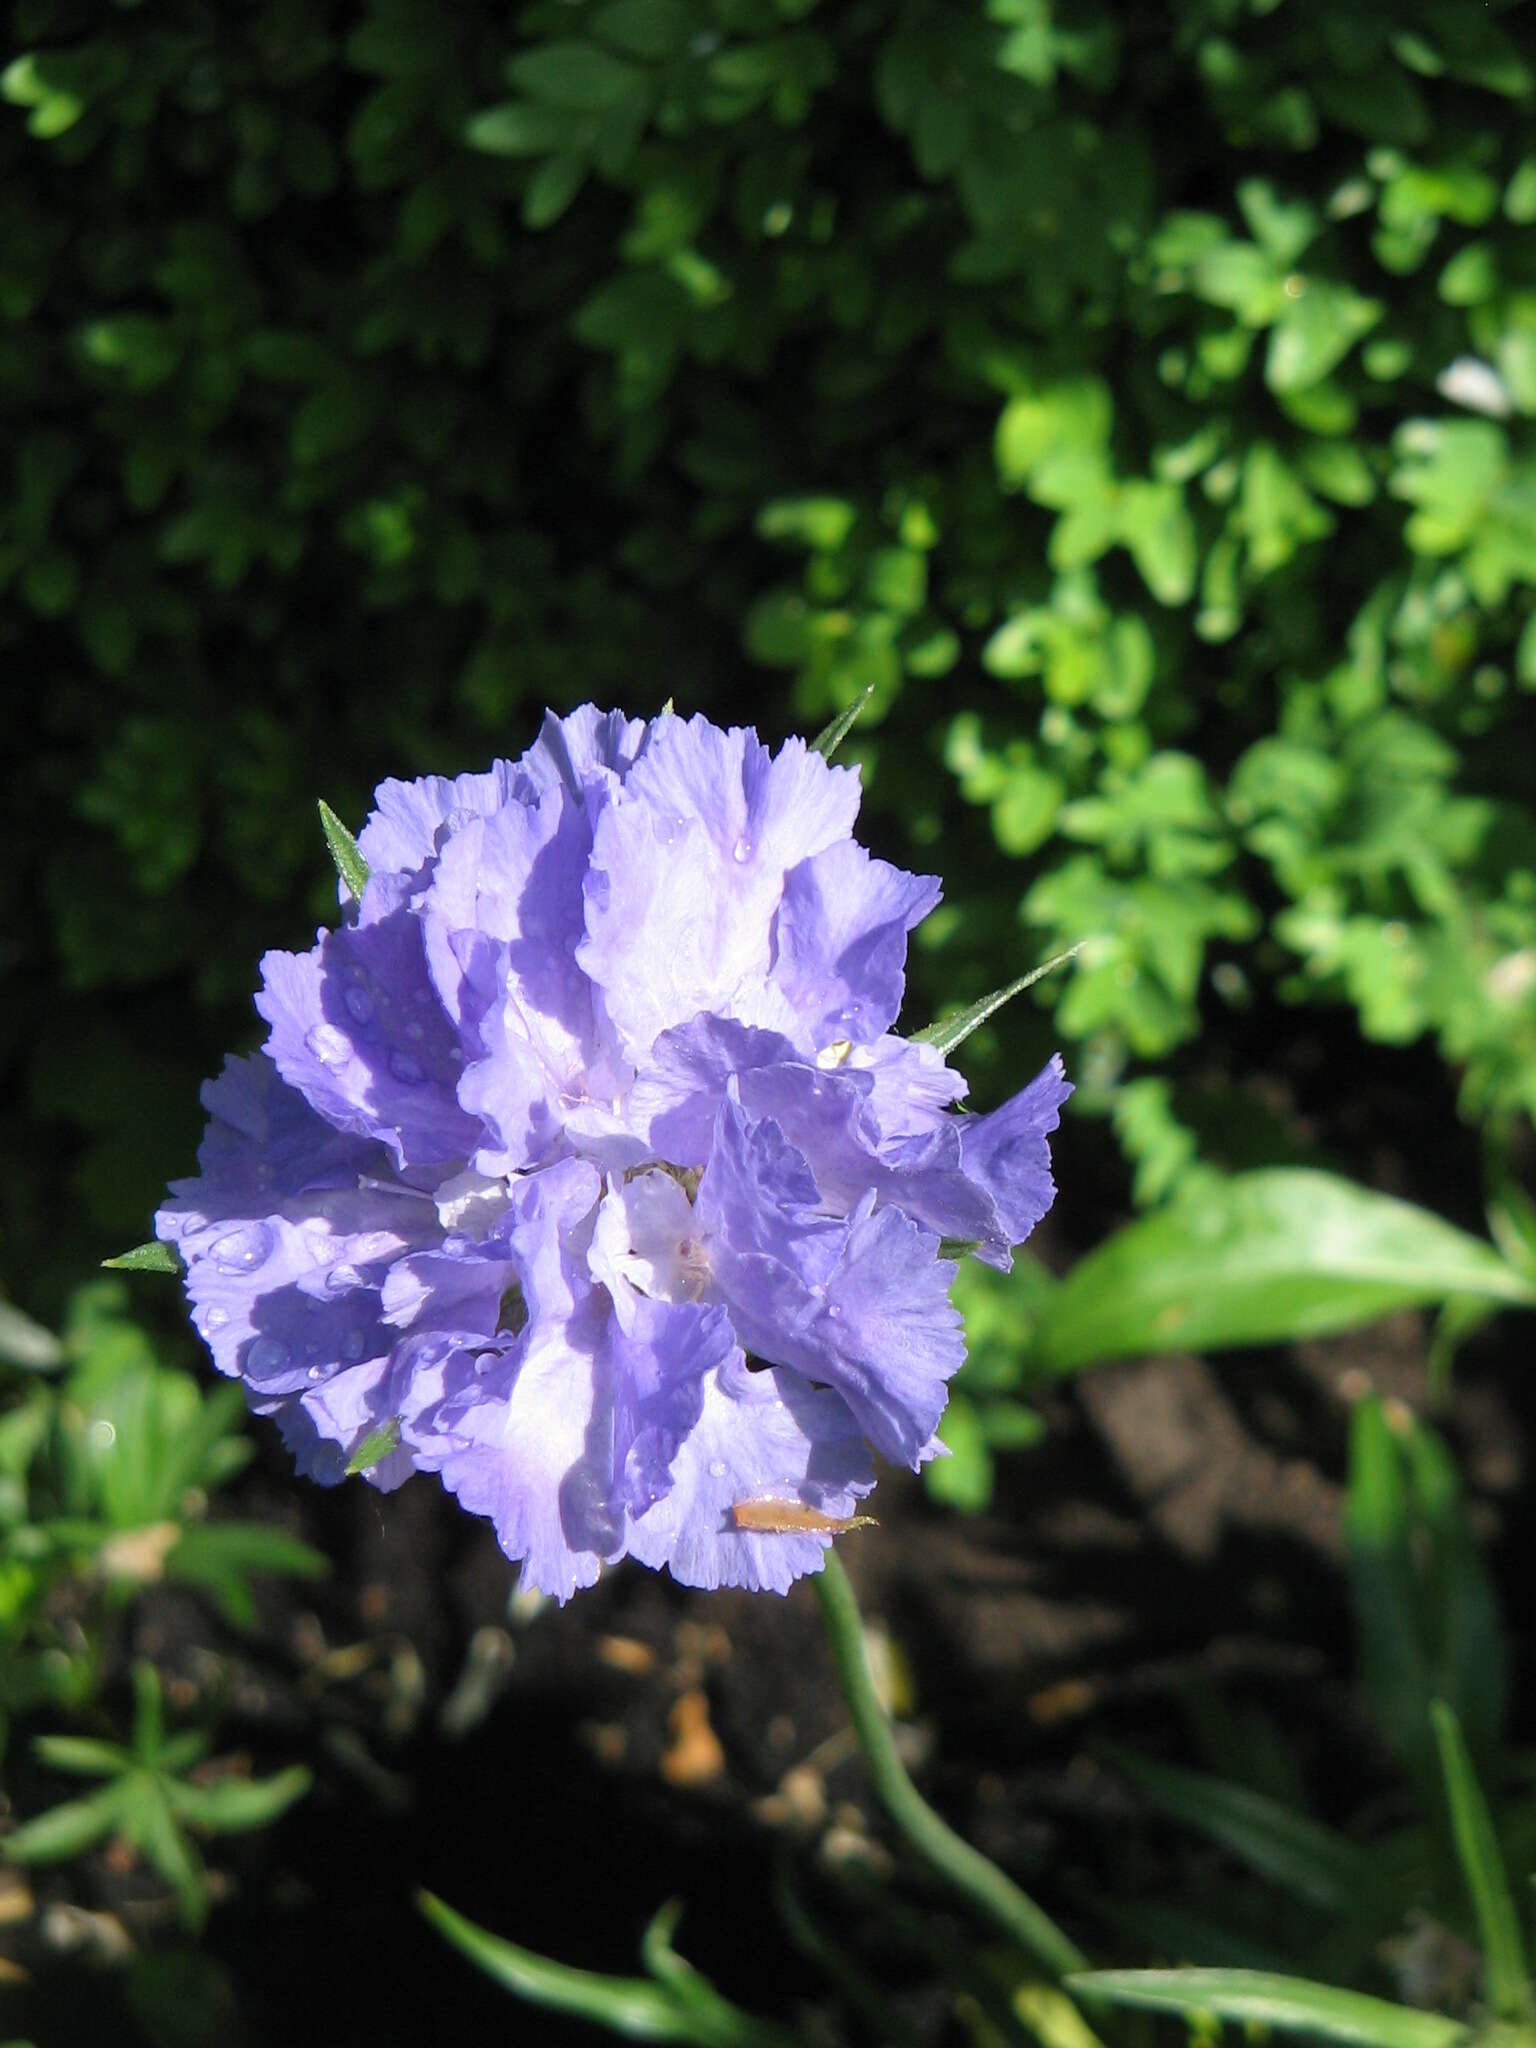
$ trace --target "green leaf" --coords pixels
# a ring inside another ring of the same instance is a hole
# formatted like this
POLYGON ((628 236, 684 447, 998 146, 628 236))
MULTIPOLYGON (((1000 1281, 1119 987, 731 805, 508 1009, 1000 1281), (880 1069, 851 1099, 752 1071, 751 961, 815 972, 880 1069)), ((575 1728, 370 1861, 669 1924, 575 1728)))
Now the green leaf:
POLYGON ((1351 1422, 1344 1529, 1363 1683, 1377 1721, 1419 1781, 1427 1804, 1437 1801, 1441 1774, 1430 1717, 1436 1698, 1450 1702, 1475 1756, 1491 1760, 1497 1753, 1504 1714, 1506 1655, 1497 1596, 1470 1520, 1455 1460, 1435 1432, 1403 1410, 1369 1397, 1357 1403, 1351 1422))
POLYGON ((975 1405, 958 1391, 950 1396, 938 1433, 951 1455, 932 1460, 923 1473, 929 1493, 936 1499, 962 1512, 975 1513, 987 1508, 994 1486, 994 1467, 982 1420, 975 1405))
POLYGON ((827 760, 831 758, 874 695, 875 685, 871 684, 865 687, 851 705, 839 713, 822 729, 810 743, 811 749, 827 760))
POLYGON ((354 899, 360 899, 370 877, 370 870, 359 850, 356 840, 325 801, 320 799, 318 807, 323 833, 338 874, 354 899))
POLYGON ((306 1793, 312 1784, 312 1772, 297 1764, 264 1780, 223 1778, 202 1787, 173 1782, 165 1788, 173 1811, 182 1819, 213 1833, 241 1832, 269 1825, 306 1793))
POLYGON ((1346 286, 1317 277, 1295 280, 1301 295, 1288 301, 1270 336, 1265 373, 1270 388, 1277 393, 1297 392, 1315 384, 1340 362, 1355 342, 1381 318, 1382 302, 1363 297, 1346 286))
POLYGON ((522 206, 522 217, 526 226, 537 231, 550 226, 566 212, 578 194, 587 175, 587 160, 580 152, 571 151, 547 157, 534 174, 524 192, 522 206))
POLYGON ((1105 1752, 1118 1770, 1163 1812, 1221 1845, 1263 1877, 1312 1904, 1336 1913, 1354 1910, 1372 1887, 1371 1859, 1346 1838, 1250 1788, 1205 1775, 1154 1763, 1113 1747, 1105 1752))
POLYGON ((494 1981, 527 2001, 553 2010, 574 2013, 627 2039, 669 2041, 696 2039, 675 1999, 665 1989, 646 1979, 611 1977, 556 1963, 478 1928, 428 1891, 416 1894, 421 1912, 445 1939, 494 1981))
POLYGON ((174 1250, 170 1245, 156 1241, 147 1241, 122 1254, 101 1261, 104 1268, 116 1270, 177 1273, 181 1272, 181 1264, 174 1250))
POLYGON ((1066 1987, 1084 1998, 1183 2015, 1209 2015, 1243 2024, 1311 2034, 1368 2048, 1447 2048, 1470 2035, 1468 2027, 1441 2015, 1398 2006, 1383 2000, 1282 1975, 1247 1970, 1178 1969, 1166 1970, 1084 1972, 1066 1978, 1066 1987))
POLYGON ((77 1775, 96 1776, 114 1776, 131 1767, 132 1759, 129 1752, 120 1745, 88 1738, 44 1735, 36 1738, 31 1746, 39 1759, 54 1769, 77 1775))
POLYGON ((537 100, 567 112, 602 112, 623 100, 646 75, 634 65, 592 45, 572 40, 549 43, 516 56, 507 67, 510 79, 537 100))
POLYGON ((528 101, 508 102, 481 111, 466 122, 463 133, 467 145, 489 154, 516 156, 540 155, 567 147, 572 139, 572 125, 568 117, 552 107, 528 101))
POLYGON ((1047 1368, 1064 1374, 1114 1357, 1171 1349, 1206 1350, 1314 1336, 1369 1321, 1394 1309, 1466 1295, 1520 1305, 1536 1305, 1536 1284, 1510 1266, 1491 1246, 1416 1206, 1366 1190, 1331 1174, 1304 1169, 1268 1169, 1203 1184, 1174 1205, 1123 1229, 1078 1264, 1042 1304, 1038 1345, 1047 1368))
POLYGON ((1083 939, 1004 987, 981 999, 955 1015, 911 1034, 913 1042, 931 1045, 942 1055, 946 1056, 967 1038, 1001 1007, 1073 957, 1088 942, 1083 939))
POLYGON ((62 1861, 82 1853, 108 1834, 117 1824, 119 1810, 118 1785, 114 1785, 88 1799, 64 1803, 9 1833, 0 1844, 0 1849, 11 1862, 24 1863, 62 1861))
POLYGON ((1449 1704, 1438 1699, 1429 1708, 1451 1817, 1454 1843, 1477 1921, 1483 1955, 1488 2003, 1501 2019, 1529 2019, 1532 2011, 1532 1988, 1525 1958, 1518 1913, 1511 1895, 1490 1812, 1469 1755, 1458 1718, 1449 1704))
POLYGON ((348 1476, 366 1472, 384 1460, 398 1446, 400 1439, 400 1418, 393 1417, 363 1438, 347 1462, 345 1471, 348 1476))
POLYGON ((227 1571, 262 1572, 306 1578, 323 1577, 329 1570, 329 1560, 319 1551, 280 1530, 252 1522, 219 1521, 188 1526, 167 1558, 167 1571, 190 1579, 210 1578, 227 1571))
POLYGON ((194 1932, 200 1929, 207 1915, 208 1897, 201 1859, 177 1821, 166 1798, 166 1787, 155 1777, 143 1773, 132 1782, 135 1798, 123 1815, 122 1832, 138 1846, 148 1863, 176 1894, 185 1925, 194 1932))

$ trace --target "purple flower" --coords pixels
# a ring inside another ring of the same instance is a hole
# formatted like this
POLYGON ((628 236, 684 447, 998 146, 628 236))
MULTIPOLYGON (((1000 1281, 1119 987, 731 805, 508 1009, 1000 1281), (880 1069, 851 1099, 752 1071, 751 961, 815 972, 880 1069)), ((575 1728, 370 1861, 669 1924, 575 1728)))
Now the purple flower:
POLYGON ((343 922, 305 954, 269 953, 256 1006, 270 1028, 264 1051, 209 1083, 200 1177, 176 1184, 156 1231, 180 1250, 196 1327, 259 1412, 274 1416, 302 1471, 327 1484, 358 1468, 385 1489, 424 1469, 494 1527, 528 1583, 564 1599, 626 1553, 694 1585, 776 1589, 819 1567, 831 1533, 875 1484, 870 1452, 916 1467, 941 1449, 934 1435, 965 1346, 940 1240, 963 1240, 1002 1268, 1053 1200, 1047 1142, 1068 1089, 1059 1060, 991 1116, 956 1114, 966 1084, 931 1047, 891 1035, 903 994, 906 935, 936 904, 939 884, 872 859, 852 838, 859 778, 792 739, 771 756, 751 732, 665 715, 647 724, 587 708, 546 725, 527 755, 481 775, 384 783, 358 845, 371 876, 343 922))

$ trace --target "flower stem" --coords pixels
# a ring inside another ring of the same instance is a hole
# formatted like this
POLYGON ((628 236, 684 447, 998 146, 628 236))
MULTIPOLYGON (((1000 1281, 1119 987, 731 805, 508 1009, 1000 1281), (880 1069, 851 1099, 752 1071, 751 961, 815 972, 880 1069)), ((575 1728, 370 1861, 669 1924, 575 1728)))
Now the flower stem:
POLYGON ((993 1863, 951 1829, 918 1793, 899 1755, 890 1722, 878 1698, 865 1656, 862 1618, 848 1577, 834 1549, 828 1548, 824 1570, 814 1580, 842 1688, 873 1788, 900 1834, 922 1860, 988 1922, 1036 1959, 1055 1978, 1087 1967, 1081 1952, 1041 1909, 993 1863))

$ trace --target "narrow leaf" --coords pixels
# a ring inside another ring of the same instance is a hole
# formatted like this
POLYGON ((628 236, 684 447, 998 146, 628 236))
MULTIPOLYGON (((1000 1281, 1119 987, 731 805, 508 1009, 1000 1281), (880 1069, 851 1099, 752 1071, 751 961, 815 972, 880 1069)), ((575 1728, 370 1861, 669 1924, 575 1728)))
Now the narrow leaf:
POLYGON ((7 1859, 19 1863, 62 1861, 84 1852, 111 1831, 116 1824, 119 1804, 109 1795, 118 1789, 114 1786, 86 1800, 66 1802, 11 1832, 0 1845, 7 1859))
POLYGON ((811 749, 829 761, 849 731, 865 709, 874 693, 874 684, 866 686, 852 704, 834 717, 811 742, 811 749))
POLYGON ((89 1738, 45 1735, 36 1737, 31 1747, 39 1759, 54 1769, 77 1775, 96 1776, 115 1776, 130 1767, 132 1760, 128 1751, 117 1744, 89 1738))
POLYGON ((345 1469, 347 1475, 364 1473, 380 1463, 398 1446, 400 1439, 400 1418, 394 1417, 364 1437, 347 1462, 345 1469))
POLYGON ((103 1267, 116 1270, 176 1273, 181 1271, 180 1262, 172 1246, 153 1240, 141 1244, 122 1254, 102 1260, 103 1267))
POLYGON ((1525 1958, 1518 1913, 1512 1898, 1490 1813, 1471 1761, 1457 1716, 1447 1702, 1436 1700, 1430 1707, 1457 1853, 1477 1921, 1484 1962, 1488 2003, 1499 2018, 1513 2020, 1531 2016, 1532 1989, 1525 1958))
POLYGON ((1038 1344, 1046 1367, 1062 1374, 1115 1357, 1172 1349, 1205 1350, 1310 1337, 1364 1323, 1398 1308, 1464 1296, 1536 1306, 1536 1286, 1487 1244, 1414 1205, 1367 1190, 1336 1176, 1309 1169, 1266 1169, 1206 1182, 1172 1205, 1125 1227, 1078 1264, 1040 1303, 1038 1344))
POLYGON ((224 1778, 202 1787, 172 1782, 165 1787, 171 1807, 178 1817, 214 1833, 238 1832, 268 1826, 308 1791, 313 1776, 306 1767, 297 1764, 269 1778, 259 1780, 224 1778))
POLYGON ((198 1581, 229 1572, 264 1572, 309 1578, 321 1577, 330 1569, 326 1555, 280 1530, 246 1522, 226 1521, 189 1525, 166 1560, 168 1573, 198 1581))
POLYGON ((318 808, 325 839, 340 878, 355 899, 360 899, 369 879, 370 871, 360 851, 356 840, 325 800, 319 800, 318 808))
POLYGON ((1367 2048, 1445 2048, 1468 2037, 1469 2029, 1453 2019, 1289 1976, 1252 1971, 1190 1968, 1165 1970, 1087 1972, 1068 1977, 1066 1987, 1086 1998, 1178 2014, 1208 2014, 1220 2019, 1306 2033, 1367 2048))
POLYGON ((930 1045, 946 1056, 1001 1007, 1073 957, 1087 941, 1079 941, 1071 947, 1035 968, 1004 987, 979 1000, 953 1017, 940 1021, 912 1034, 913 1041, 930 1045))
POLYGON ((1336 1913, 1352 1910, 1373 1887, 1370 1860, 1354 1843, 1276 1801, 1245 1786, 1151 1762, 1114 1748, 1108 1752, 1114 1765, 1161 1810, 1223 1846, 1260 1875, 1313 1904, 1336 1913))
POLYGON ((422 1912, 444 1938, 494 1981, 528 2001, 559 2011, 574 2013, 628 2039, 674 2041, 693 2039, 685 2016, 665 1989, 645 1979, 612 1977, 556 1963, 483 1930, 454 1911, 432 1893, 420 1891, 416 1899, 422 1912))

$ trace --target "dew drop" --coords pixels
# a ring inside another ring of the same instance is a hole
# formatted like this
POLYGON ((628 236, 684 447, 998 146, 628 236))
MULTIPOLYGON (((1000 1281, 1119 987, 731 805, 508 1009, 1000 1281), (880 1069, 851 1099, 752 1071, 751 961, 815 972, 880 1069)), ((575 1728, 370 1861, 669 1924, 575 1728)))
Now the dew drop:
POLYGON ((709 1464, 708 1470, 711 1477, 718 1480, 726 1477, 728 1468, 725 1461, 716 1459, 709 1464))
POLYGON ((357 1023, 364 1024, 370 1020, 374 1011, 374 1002, 366 988, 359 985, 351 985, 344 991, 343 1000, 348 1012, 357 1023))
POLYGON ((310 1382, 319 1382, 324 1376, 325 1368, 317 1364, 308 1368, 307 1377, 310 1382))
POLYGON ((744 835, 738 838, 732 850, 732 859, 739 864, 744 864, 753 857, 754 849, 752 842, 744 835))
POLYGON ((355 1363, 362 1358, 365 1348, 365 1339, 362 1330, 353 1330, 346 1335, 341 1346, 341 1356, 346 1363, 355 1363))
POLYGON ((311 1053, 325 1066, 335 1068, 345 1064, 352 1052, 351 1041, 339 1029, 327 1023, 312 1028, 306 1035, 305 1043, 311 1053))
POLYGON ((214 1263, 223 1272, 234 1274, 250 1272, 262 1265, 271 1253, 273 1242, 272 1234, 266 1223, 256 1222, 236 1229, 219 1238, 209 1250, 214 1263))
POLYGON ((209 1309, 203 1317, 203 1326, 206 1331, 213 1331, 223 1328, 229 1321, 228 1311, 221 1307, 216 1306, 209 1309))
POLYGON ((247 1374, 260 1378, 284 1370, 290 1363, 290 1351, 281 1341, 271 1336, 261 1336, 252 1343, 244 1358, 244 1369, 247 1374))
POLYGON ((114 1424, 108 1419, 98 1418, 89 1425, 87 1435, 92 1448, 99 1450, 111 1449, 116 1440, 116 1432, 114 1424))
POLYGON ((363 1276, 355 1266, 343 1263, 332 1267, 326 1276, 325 1286, 329 1293, 343 1293, 365 1284, 363 1276))
POLYGON ((396 1079, 405 1084, 412 1085, 420 1083, 423 1078, 423 1071, 419 1063, 407 1053, 395 1049, 389 1054, 388 1061, 389 1070, 396 1079))

